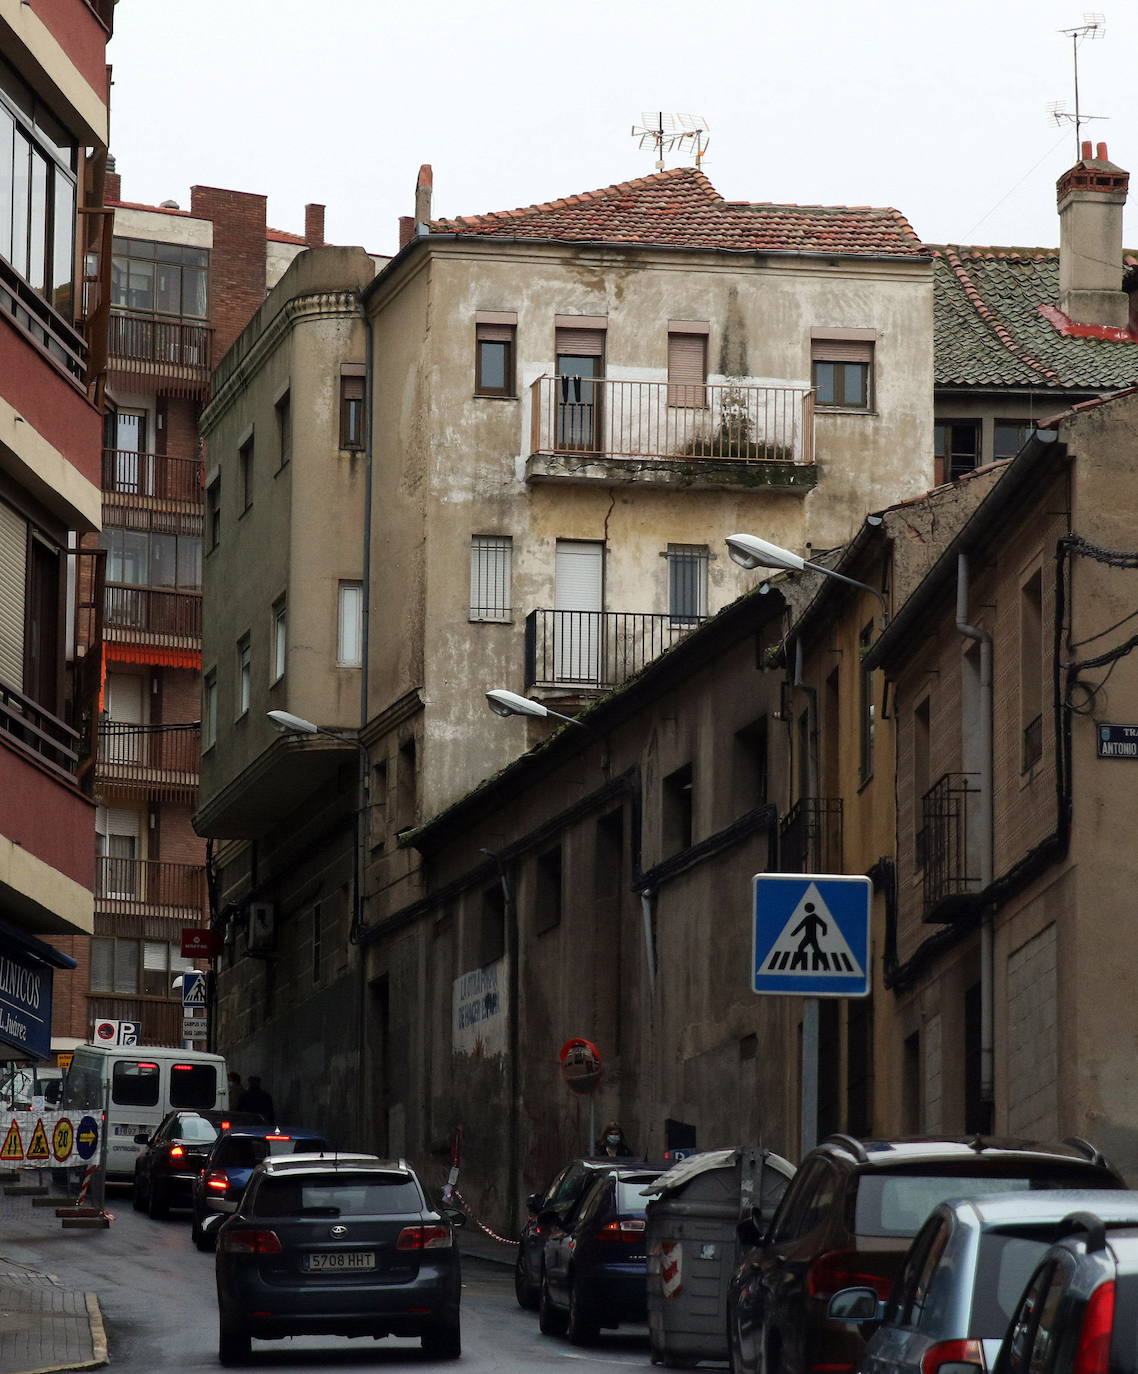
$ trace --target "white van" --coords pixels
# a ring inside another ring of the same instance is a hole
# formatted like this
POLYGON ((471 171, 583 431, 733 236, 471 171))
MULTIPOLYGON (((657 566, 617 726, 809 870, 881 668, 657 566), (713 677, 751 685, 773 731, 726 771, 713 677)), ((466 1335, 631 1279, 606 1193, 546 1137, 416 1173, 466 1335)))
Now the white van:
POLYGON ((63 1087, 62 1108, 71 1112, 99 1113, 109 1093, 107 1131, 107 1179, 133 1182, 134 1162, 143 1147, 134 1141, 137 1134, 151 1134, 169 1110, 177 1108, 202 1110, 225 1109, 229 1106, 227 1064, 223 1056, 201 1051, 154 1046, 110 1046, 84 1045, 76 1048, 63 1087))

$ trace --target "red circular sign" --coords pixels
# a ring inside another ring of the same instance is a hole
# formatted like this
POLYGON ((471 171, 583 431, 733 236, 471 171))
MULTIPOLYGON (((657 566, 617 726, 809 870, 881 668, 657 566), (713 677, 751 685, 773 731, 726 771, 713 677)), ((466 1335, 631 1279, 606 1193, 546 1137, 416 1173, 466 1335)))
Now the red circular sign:
POLYGON ((117 1037, 117 1026, 111 1022, 104 1021, 96 1023, 95 1032, 97 1039, 105 1041, 114 1041, 117 1037))
POLYGON ((564 1080, 571 1091, 584 1094, 594 1092, 603 1078, 603 1063, 599 1050, 591 1041, 581 1038, 572 1038, 562 1046, 559 1057, 561 1072, 564 1080))

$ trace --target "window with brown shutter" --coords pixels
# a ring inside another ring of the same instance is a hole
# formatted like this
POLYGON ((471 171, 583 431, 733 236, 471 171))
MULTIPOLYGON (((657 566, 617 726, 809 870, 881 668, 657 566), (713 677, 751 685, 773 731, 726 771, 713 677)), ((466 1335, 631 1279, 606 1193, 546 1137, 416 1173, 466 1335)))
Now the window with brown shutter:
POLYGON ((816 337, 812 341, 812 383, 815 389, 815 406, 826 408, 870 410, 873 403, 873 378, 874 342, 870 339, 816 337))
POLYGON ((345 449, 362 449, 364 444, 365 376, 344 374, 340 378, 340 448, 345 449))
POLYGON ((706 408, 707 335, 685 332, 668 332, 668 406, 706 408))
POLYGON ((515 393, 515 371, 514 362, 516 325, 478 322, 476 326, 476 361, 475 394, 483 396, 514 397, 515 393))

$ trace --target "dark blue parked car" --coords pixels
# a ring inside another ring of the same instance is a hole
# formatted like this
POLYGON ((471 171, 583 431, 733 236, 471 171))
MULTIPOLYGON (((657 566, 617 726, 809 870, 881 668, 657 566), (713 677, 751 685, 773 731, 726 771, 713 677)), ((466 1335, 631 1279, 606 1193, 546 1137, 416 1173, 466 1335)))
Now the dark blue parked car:
POLYGON ((193 1220, 192 1239, 199 1250, 213 1251, 216 1244, 216 1225, 207 1229, 202 1223, 211 1215, 233 1213, 255 1167, 264 1159, 277 1156, 324 1151, 329 1147, 320 1132, 300 1127, 273 1127, 265 1125, 232 1129, 215 1140, 193 1182, 192 1193, 193 1220))
POLYGON ((572 1222, 567 1223, 554 1212, 543 1212, 539 1218, 545 1232, 544 1264, 539 1303, 539 1326, 544 1335, 567 1335, 574 1344, 588 1344, 595 1340, 602 1327, 616 1327, 625 1322, 647 1321, 646 1197, 642 1193, 668 1166, 641 1163, 616 1165, 599 1175, 591 1185, 572 1222))

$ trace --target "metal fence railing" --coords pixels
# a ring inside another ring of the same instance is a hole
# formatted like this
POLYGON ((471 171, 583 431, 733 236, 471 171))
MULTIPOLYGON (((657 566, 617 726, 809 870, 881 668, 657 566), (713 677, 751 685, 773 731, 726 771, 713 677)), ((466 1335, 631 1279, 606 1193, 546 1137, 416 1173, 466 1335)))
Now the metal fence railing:
POLYGON ((525 686, 578 686, 592 688, 610 688, 621 684, 701 622, 704 617, 672 616, 667 614, 537 609, 528 614, 525 624, 525 686))

